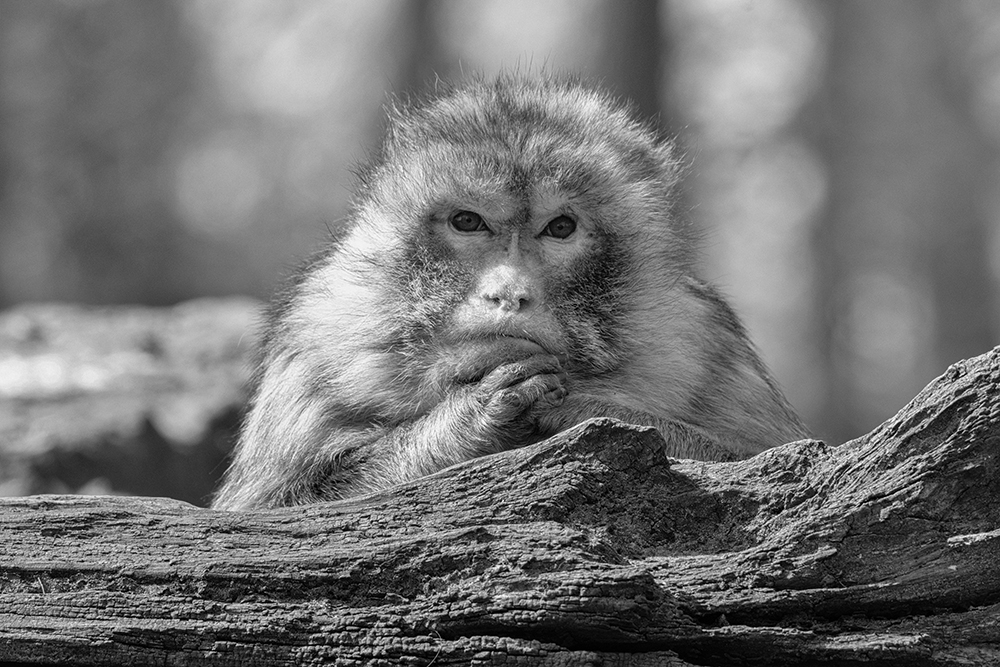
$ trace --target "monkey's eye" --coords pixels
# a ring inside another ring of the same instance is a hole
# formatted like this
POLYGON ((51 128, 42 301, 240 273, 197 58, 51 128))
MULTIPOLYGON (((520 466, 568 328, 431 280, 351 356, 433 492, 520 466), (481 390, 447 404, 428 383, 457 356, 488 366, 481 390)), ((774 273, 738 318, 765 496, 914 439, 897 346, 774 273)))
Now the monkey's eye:
POLYGON ((571 218, 565 215, 560 215, 549 222, 541 234, 559 239, 564 239, 573 234, 576 228, 576 222, 571 218))
POLYGON ((457 231, 467 233, 488 230, 481 216, 474 212, 462 210, 452 215, 449 221, 451 226, 457 231))

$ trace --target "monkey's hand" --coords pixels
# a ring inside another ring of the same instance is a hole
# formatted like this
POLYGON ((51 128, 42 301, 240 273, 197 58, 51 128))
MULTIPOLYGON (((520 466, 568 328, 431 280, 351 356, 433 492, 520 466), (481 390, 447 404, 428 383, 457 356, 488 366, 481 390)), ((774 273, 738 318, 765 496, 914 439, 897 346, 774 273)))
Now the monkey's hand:
POLYGON ((455 418, 466 422, 464 430, 459 424, 452 425, 458 436, 464 435, 466 442, 476 443, 478 451, 469 453, 476 456, 526 444, 537 430, 540 416, 550 410, 561 405, 567 393, 565 386, 566 375, 558 358, 549 354, 540 353, 524 358, 504 363, 485 374, 477 383, 458 388, 451 400, 450 411, 454 410, 455 418))

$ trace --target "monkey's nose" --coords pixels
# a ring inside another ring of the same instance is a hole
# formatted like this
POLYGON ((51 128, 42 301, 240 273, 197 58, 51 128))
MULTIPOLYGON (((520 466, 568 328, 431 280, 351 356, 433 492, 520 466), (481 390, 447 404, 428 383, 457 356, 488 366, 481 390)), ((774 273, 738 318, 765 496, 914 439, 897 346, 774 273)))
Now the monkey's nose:
POLYGON ((484 276, 480 284, 479 295, 482 303, 489 308, 508 313, 526 312, 535 307, 537 300, 533 288, 533 283, 530 277, 510 266, 500 266, 495 268, 484 276))
POLYGON ((508 293, 509 294, 486 293, 481 296, 489 307, 501 310, 507 312, 517 312, 529 310, 531 305, 531 300, 528 296, 508 293))

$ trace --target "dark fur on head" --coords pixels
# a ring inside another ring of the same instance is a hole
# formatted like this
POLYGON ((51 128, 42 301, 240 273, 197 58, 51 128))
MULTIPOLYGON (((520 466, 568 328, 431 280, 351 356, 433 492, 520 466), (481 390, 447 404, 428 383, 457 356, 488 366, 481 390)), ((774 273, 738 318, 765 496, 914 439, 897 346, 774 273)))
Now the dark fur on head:
POLYGON ((674 146, 605 94, 570 80, 505 75, 452 88, 422 103, 392 108, 386 140, 372 162, 359 172, 361 181, 348 223, 338 240, 302 271, 272 312, 252 403, 232 465, 215 504, 228 509, 283 505, 349 496, 427 474, 465 459, 533 442, 593 416, 611 416, 662 428, 674 455, 716 459, 737 458, 806 434, 750 345, 735 315, 717 293, 693 277, 694 238, 689 225, 676 214, 676 190, 682 167, 674 146))

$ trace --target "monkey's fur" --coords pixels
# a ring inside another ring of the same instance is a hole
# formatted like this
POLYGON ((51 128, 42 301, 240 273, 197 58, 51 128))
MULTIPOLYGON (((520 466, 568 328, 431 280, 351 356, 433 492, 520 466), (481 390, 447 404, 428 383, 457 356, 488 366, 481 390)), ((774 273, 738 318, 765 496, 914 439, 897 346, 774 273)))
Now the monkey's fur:
POLYGON ((252 401, 230 471, 213 505, 225 509, 263 508, 348 497, 426 475, 467 459, 533 443, 596 415, 658 427, 667 437, 669 455, 714 460, 742 458, 807 434, 754 351, 738 319, 714 289, 693 277, 693 233, 675 213, 675 193, 681 167, 674 144, 660 139, 607 96, 570 82, 507 75, 454 89, 422 105, 393 110, 382 150, 360 175, 361 182, 347 226, 339 239, 307 266, 272 307, 252 401))

